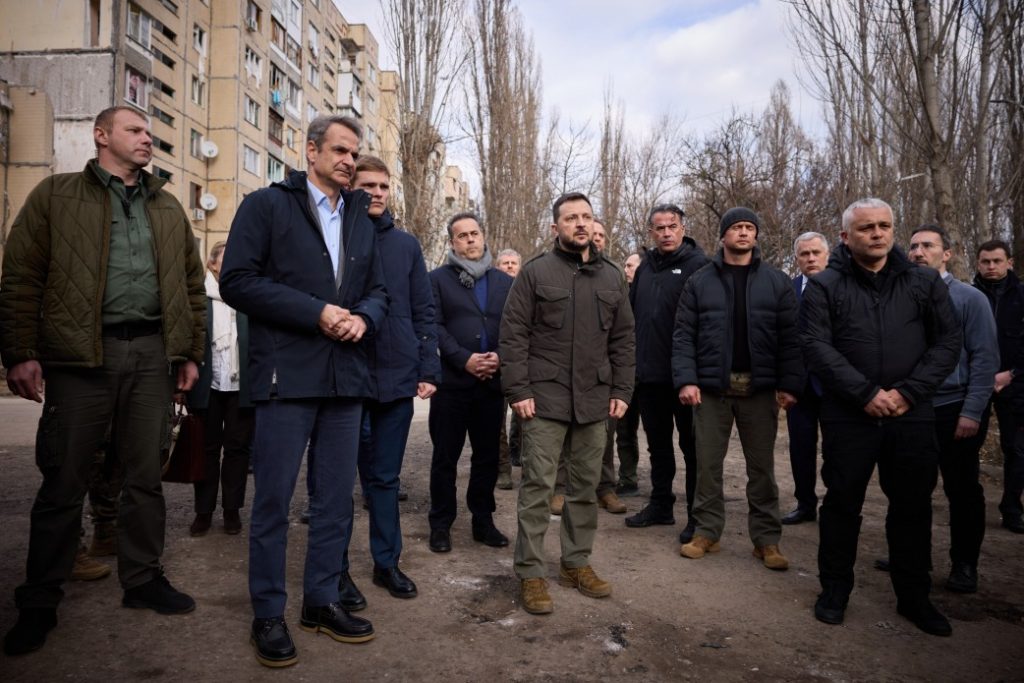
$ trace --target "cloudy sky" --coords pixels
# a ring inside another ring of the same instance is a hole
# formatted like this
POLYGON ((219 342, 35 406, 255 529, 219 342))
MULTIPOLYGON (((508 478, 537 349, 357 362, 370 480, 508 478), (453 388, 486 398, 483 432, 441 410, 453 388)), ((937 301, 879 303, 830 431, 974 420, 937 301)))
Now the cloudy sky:
MULTIPOLYGON (((802 90, 795 74, 799 64, 786 29, 787 4, 776 0, 516 0, 542 62, 544 107, 559 109, 561 120, 592 121, 595 126, 600 121, 605 85, 610 82, 617 97, 625 103, 627 128, 638 132, 667 111, 681 116, 692 131, 714 127, 734 109, 760 111, 767 103, 772 85, 781 78, 790 85, 794 115, 813 133, 819 124, 820 104, 802 90)), ((336 0, 348 21, 368 23, 381 43, 381 60, 385 68, 389 67, 388 49, 380 27, 378 0, 336 0)))

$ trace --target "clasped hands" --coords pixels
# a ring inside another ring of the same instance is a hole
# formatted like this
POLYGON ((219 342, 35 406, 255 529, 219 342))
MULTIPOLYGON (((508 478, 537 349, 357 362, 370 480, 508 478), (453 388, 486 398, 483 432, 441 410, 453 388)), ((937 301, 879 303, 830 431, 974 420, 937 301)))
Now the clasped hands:
POLYGON ((358 342, 366 332, 367 326, 363 317, 357 314, 352 314, 350 310, 331 304, 326 304, 321 312, 318 326, 325 336, 338 341, 347 342, 358 342))
POLYGON ((881 389, 864 407, 864 411, 869 415, 876 418, 891 417, 899 417, 906 413, 910 408, 910 404, 906 399, 898 390, 894 389, 887 390, 881 389))
POLYGON ((488 352, 486 353, 475 353, 471 354, 465 365, 466 371, 478 379, 484 381, 490 378, 498 371, 500 364, 500 360, 498 356, 495 352, 488 352))

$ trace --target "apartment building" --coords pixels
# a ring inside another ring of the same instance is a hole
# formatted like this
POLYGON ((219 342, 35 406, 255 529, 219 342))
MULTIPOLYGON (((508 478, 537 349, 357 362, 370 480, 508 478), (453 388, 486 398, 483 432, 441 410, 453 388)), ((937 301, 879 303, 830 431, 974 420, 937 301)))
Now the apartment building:
MULTIPOLYGON (((364 152, 387 156, 382 145, 398 124, 380 119, 395 114, 396 75, 379 72, 379 45, 366 25, 348 23, 333 0, 86 0, 82 2, 0 0, 0 77, 14 87, 38 88, 52 105, 53 172, 77 171, 93 156, 92 122, 96 112, 118 103, 136 107, 151 117, 154 145, 151 173, 167 180, 166 188, 182 202, 205 249, 226 236, 236 208, 247 193, 283 178, 290 168, 304 168, 304 130, 317 114, 342 113, 356 117, 365 127, 364 152), (390 88, 382 92, 382 77, 390 88)), ((399 177, 396 145, 392 165, 399 177)), ((10 202, 15 214, 21 203, 10 202)))

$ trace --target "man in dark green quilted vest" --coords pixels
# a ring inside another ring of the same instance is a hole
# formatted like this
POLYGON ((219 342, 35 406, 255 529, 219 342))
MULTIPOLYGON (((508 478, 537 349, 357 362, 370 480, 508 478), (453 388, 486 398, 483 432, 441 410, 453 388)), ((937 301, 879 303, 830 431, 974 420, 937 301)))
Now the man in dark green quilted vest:
POLYGON ((123 605, 171 614, 193 611, 194 600, 171 586, 161 569, 165 524, 165 504, 161 488, 160 455, 172 392, 188 390, 195 383, 204 348, 205 306, 202 263, 189 222, 180 204, 161 187, 166 182, 142 170, 152 158, 152 139, 147 118, 132 107, 113 107, 98 114, 93 131, 98 155, 81 172, 53 175, 34 188, 12 226, 0 274, 0 352, 12 393, 44 404, 37 435, 36 460, 44 479, 33 505, 25 582, 15 592, 20 617, 3 642, 6 655, 24 654, 40 648, 56 622, 56 611, 78 547, 82 507, 91 461, 110 424, 126 473, 118 524, 118 573, 124 590, 123 605))

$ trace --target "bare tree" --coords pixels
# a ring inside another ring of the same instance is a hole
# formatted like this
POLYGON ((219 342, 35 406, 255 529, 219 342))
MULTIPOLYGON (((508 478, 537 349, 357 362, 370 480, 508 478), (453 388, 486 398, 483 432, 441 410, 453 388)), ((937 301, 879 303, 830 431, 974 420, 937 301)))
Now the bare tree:
POLYGON ((399 75, 398 101, 399 114, 398 133, 401 164, 404 208, 401 218, 405 227, 422 242, 425 250, 430 252, 442 231, 436 201, 444 171, 445 130, 448 126, 449 113, 448 106, 458 76, 466 61, 466 52, 462 45, 461 26, 464 0, 382 0, 385 38, 394 55, 399 75))

